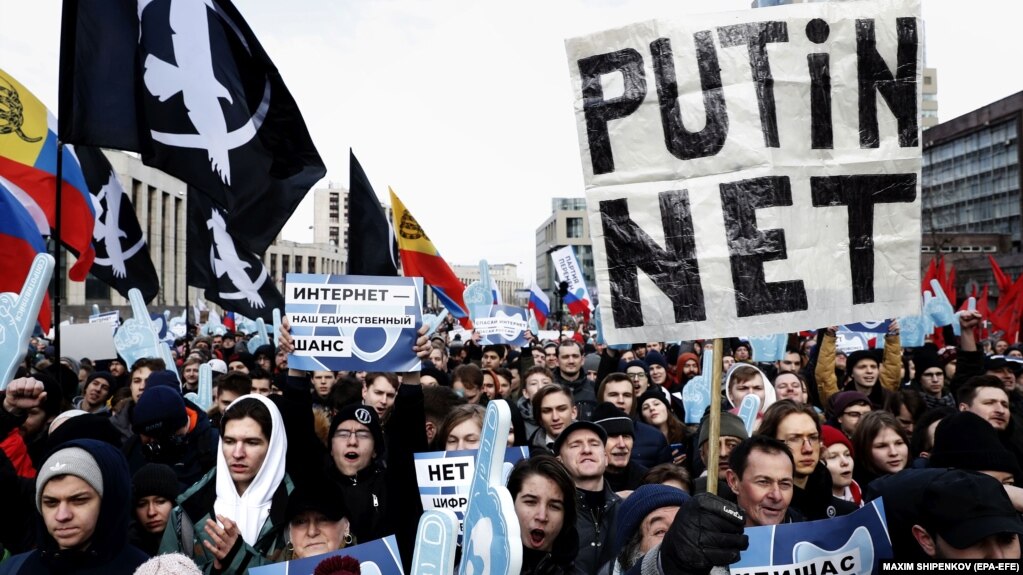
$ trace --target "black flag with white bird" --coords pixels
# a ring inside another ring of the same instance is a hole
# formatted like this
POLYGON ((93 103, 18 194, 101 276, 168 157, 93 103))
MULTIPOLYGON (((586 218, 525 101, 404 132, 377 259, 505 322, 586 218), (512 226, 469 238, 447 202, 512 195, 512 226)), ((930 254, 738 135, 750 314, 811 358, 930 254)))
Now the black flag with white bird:
POLYGON ((95 208, 96 218, 93 234, 93 246, 96 256, 89 273, 110 286, 127 299, 130 288, 138 288, 146 302, 153 301, 160 289, 159 277, 152 261, 146 240, 129 196, 124 191, 108 159, 100 149, 80 145, 74 151, 79 160, 95 208))
POLYGON ((58 125, 61 141, 140 152, 144 163, 174 175, 213 199, 228 212, 226 225, 232 236, 253 253, 264 253, 309 189, 327 173, 299 110, 282 77, 243 18, 229 0, 66 0, 63 5, 58 125))
POLYGON ((284 309, 284 300, 259 256, 248 250, 236 240, 227 229, 228 213, 203 194, 190 187, 188 191, 188 228, 186 281, 188 285, 203 289, 205 299, 218 303, 224 310, 239 313, 249 318, 261 318, 272 323, 272 309, 284 309))

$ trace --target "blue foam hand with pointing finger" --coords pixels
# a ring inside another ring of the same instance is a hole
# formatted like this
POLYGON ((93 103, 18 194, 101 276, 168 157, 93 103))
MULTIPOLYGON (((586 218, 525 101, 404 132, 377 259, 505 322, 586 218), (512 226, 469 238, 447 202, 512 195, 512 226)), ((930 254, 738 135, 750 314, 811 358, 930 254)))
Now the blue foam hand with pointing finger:
POLYGON ((948 299, 938 280, 931 280, 930 284, 932 289, 932 297, 927 300, 924 305, 924 315, 930 318, 936 327, 944 327, 958 322, 954 308, 948 299))
POLYGON ((714 358, 712 351, 708 349, 703 352, 702 369, 700 375, 694 377, 684 387, 682 393, 682 399, 685 411, 686 424, 695 424, 699 423, 705 411, 711 404, 711 382, 714 358))
POLYGON ((212 373, 212 368, 207 362, 199 365, 198 394, 198 405, 204 410, 209 410, 212 406, 212 382, 213 378, 212 373))
POLYGON ((48 254, 37 254, 30 267, 20 294, 4 293, 0 295, 0 378, 0 390, 6 389, 7 384, 11 381, 24 357, 43 302, 49 286, 55 263, 53 257, 48 254))
POLYGON ((479 266, 480 276, 480 280, 472 282, 466 287, 463 293, 463 300, 468 310, 470 316, 470 320, 474 321, 479 316, 481 312, 488 312, 494 301, 488 264, 486 260, 480 260, 479 266))
POLYGON ((924 346, 925 341, 925 334, 929 332, 925 328, 925 321, 923 317, 919 316, 907 316, 898 318, 900 329, 900 339, 902 347, 907 348, 912 348, 924 346))
POLYGON ((428 326, 428 329, 425 335, 428 337, 432 336, 443 322, 449 313, 445 308, 440 314, 423 314, 423 324, 428 326))
POLYGON ((783 359, 788 336, 784 334, 776 334, 750 337, 749 342, 753 349, 753 360, 757 362, 768 362, 777 361, 783 359))
POLYGON ((273 331, 274 345, 275 349, 280 346, 281 318, 281 311, 278 307, 272 310, 273 331))
POLYGON ((167 366, 173 366, 174 362, 167 345, 161 341, 154 329, 147 307, 140 291, 136 288, 131 288, 128 293, 133 317, 126 319, 114 334, 114 345, 119 355, 125 359, 127 365, 132 366, 138 359, 147 358, 163 358, 167 366))
POLYGON ((755 394, 751 393, 744 397, 740 405, 738 415, 743 422, 748 436, 752 436, 754 432, 757 416, 761 406, 761 398, 755 394))
POLYGON ((412 564, 412 575, 449 575, 454 565, 458 532, 458 519, 453 511, 444 509, 425 511, 420 519, 417 532, 417 537, 412 564))
POLYGON ((471 483, 469 499, 464 516, 463 552, 459 571, 460 575, 516 575, 520 572, 522 560, 522 547, 520 530, 511 495, 505 486, 504 463, 507 440, 511 424, 511 413, 507 402, 503 400, 489 402, 485 415, 481 440, 476 462, 476 469, 471 483))
POLYGON ((261 346, 269 344, 269 341, 264 320, 261 318, 256 318, 256 326, 255 335, 251 337, 248 344, 249 348, 253 350, 257 349, 261 346))

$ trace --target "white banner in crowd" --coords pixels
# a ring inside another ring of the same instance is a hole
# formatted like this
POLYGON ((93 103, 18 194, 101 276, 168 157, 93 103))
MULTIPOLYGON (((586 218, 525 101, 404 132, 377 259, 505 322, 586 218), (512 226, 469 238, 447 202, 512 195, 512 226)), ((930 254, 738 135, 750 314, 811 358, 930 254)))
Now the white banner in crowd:
POLYGON ((922 70, 923 29, 918 0, 802 4, 640 23, 567 41, 604 334, 608 343, 760 335, 918 313, 920 285, 920 81, 922 70))

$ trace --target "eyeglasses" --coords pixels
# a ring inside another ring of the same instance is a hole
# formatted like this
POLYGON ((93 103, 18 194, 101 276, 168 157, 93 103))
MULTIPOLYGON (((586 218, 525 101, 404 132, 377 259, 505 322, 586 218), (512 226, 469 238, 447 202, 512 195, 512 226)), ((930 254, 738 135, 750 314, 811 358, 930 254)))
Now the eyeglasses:
POLYGON ((647 377, 645 373, 628 373, 627 375, 630 380, 636 381, 640 380, 647 379, 647 377))
POLYGON ((820 436, 817 434, 810 434, 812 435, 796 436, 792 436, 785 439, 786 445, 793 449, 798 449, 802 447, 804 443, 808 442, 813 447, 820 444, 820 436))
POLYGON ((368 440, 372 438, 372 433, 368 430, 359 430, 353 431, 344 429, 340 429, 335 433, 335 437, 345 440, 349 440, 354 435, 358 441, 363 441, 368 440))

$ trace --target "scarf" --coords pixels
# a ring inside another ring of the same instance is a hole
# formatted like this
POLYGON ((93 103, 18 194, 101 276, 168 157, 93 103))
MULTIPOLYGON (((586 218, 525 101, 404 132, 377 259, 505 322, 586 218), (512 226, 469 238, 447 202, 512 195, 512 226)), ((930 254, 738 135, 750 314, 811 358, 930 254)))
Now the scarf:
POLYGON ((282 417, 277 407, 267 398, 257 394, 250 394, 238 398, 230 405, 225 413, 229 412, 239 401, 254 399, 260 401, 271 413, 272 429, 267 452, 262 465, 243 495, 239 495, 230 473, 223 449, 223 436, 221 438, 217 456, 216 490, 217 496, 214 506, 215 513, 229 518, 237 523, 240 535, 250 545, 255 545, 261 530, 269 515, 273 496, 285 476, 285 457, 287 449, 287 438, 282 417))

